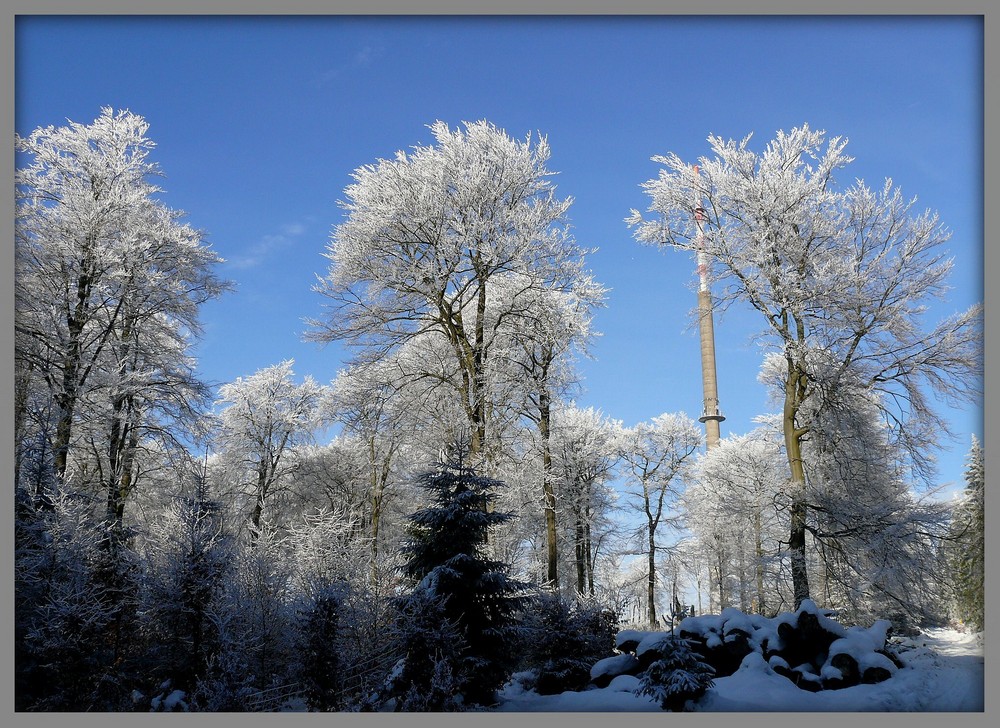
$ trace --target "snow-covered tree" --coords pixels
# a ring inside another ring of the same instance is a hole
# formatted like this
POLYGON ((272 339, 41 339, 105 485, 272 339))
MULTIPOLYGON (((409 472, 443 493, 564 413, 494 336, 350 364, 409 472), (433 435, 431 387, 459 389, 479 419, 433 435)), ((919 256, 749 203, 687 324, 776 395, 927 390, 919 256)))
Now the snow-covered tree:
POLYGON ((681 476, 702 442, 702 433, 692 420, 682 413, 665 413, 624 431, 620 453, 625 469, 625 475, 632 489, 630 493, 635 508, 643 514, 643 551, 647 558, 647 614, 649 626, 657 626, 656 601, 657 567, 656 554, 663 549, 657 539, 661 526, 676 523, 679 515, 675 509, 681 492, 681 476))
MULTIPOLYGON (((919 496, 906 476, 905 455, 893 444, 871 391, 845 375, 837 391, 823 400, 810 400, 803 405, 803 417, 814 424, 808 438, 803 441, 806 482, 804 494, 808 505, 806 531, 813 549, 808 553, 810 569, 815 575, 815 594, 827 605, 858 621, 890 616, 899 627, 939 619, 944 581, 938 577, 939 542, 946 536, 947 508, 931 491, 919 496)), ((770 385, 776 399, 781 399, 785 365, 781 355, 769 354, 762 369, 760 380, 770 385)), ((778 502, 784 512, 796 490, 782 493, 778 502)), ((811 353, 814 369, 822 370, 823 352, 811 353)))
POLYGON ((491 395, 490 373, 501 328, 533 313, 524 303, 536 290, 572 291, 583 274, 583 251, 575 244, 564 221, 571 201, 557 199, 546 165, 550 150, 546 138, 517 140, 484 120, 453 130, 440 121, 429 126, 436 142, 354 170, 354 183, 345 189, 345 220, 336 226, 326 254, 332 266, 315 288, 330 300, 328 317, 314 322, 310 337, 319 341, 342 340, 361 348, 359 359, 377 359, 416 337, 432 336, 435 350, 447 357, 428 369, 416 368, 412 378, 436 377, 449 388, 462 411, 474 456, 485 457, 492 409, 510 406, 502 399, 491 395), (525 288, 516 295, 506 295, 499 310, 497 282, 517 273, 525 288))
POLYGON ((143 544, 147 568, 144 608, 150 661, 148 678, 154 678, 158 684, 167 678, 175 688, 190 691, 205 674, 210 657, 219 647, 211 616, 227 579, 232 577, 230 537, 223 531, 221 504, 209 496, 204 469, 197 475, 192 495, 176 497, 169 506, 150 526, 150 532, 143 544))
POLYGON ((533 689, 540 694, 556 694, 568 690, 585 690, 590 683, 593 663, 611 654, 618 629, 618 617, 613 611, 592 599, 567 597, 549 592, 539 592, 534 598, 522 621, 522 627, 525 632, 525 666, 535 672, 533 689))
POLYGON ((52 498, 37 524, 40 543, 29 552, 19 550, 17 570, 18 605, 18 704, 32 710, 97 711, 120 710, 126 702, 131 676, 127 673, 135 656, 135 597, 138 588, 137 567, 133 553, 123 548, 109 548, 106 526, 95 514, 100 512, 87 495, 61 493, 52 498))
POLYGON ((973 437, 972 445, 969 452, 965 474, 965 490, 961 500, 955 511, 951 535, 955 542, 951 548, 956 607, 959 619, 974 629, 984 629, 985 602, 984 581, 984 560, 985 516, 984 505, 985 479, 983 450, 977 438, 973 437))
MULTIPOLYGON (((300 444, 290 454, 294 461, 295 478, 290 478, 289 488, 292 493, 289 503, 305 514, 319 510, 346 511, 358 530, 353 534, 358 539, 366 536, 362 527, 368 517, 369 481, 366 475, 365 443, 349 435, 338 435, 325 445, 309 444, 300 444)), ((298 515, 290 512, 282 517, 294 520, 298 515)))
POLYGON ((443 598, 428 590, 417 589, 405 598, 400 605, 401 626, 400 637, 406 653, 390 681, 390 692, 395 693, 397 712, 449 712, 462 710, 463 703, 460 665, 467 647, 460 628, 445 611, 443 598))
POLYGON ((231 683, 252 685, 257 691, 282 684, 293 661, 296 632, 294 602, 296 591, 292 571, 288 567, 288 542, 273 525, 263 518, 257 538, 252 541, 238 541, 232 552, 233 579, 228 580, 217 614, 215 628, 219 631, 220 657, 230 659, 230 674, 223 676, 231 683))
POLYGON ((620 421, 608 419, 598 410, 591 408, 582 409, 572 404, 558 407, 553 411, 551 436, 552 470, 560 511, 563 515, 562 529, 574 572, 576 593, 595 597, 595 577, 598 555, 602 548, 607 551, 607 540, 616 526, 610 521, 616 504, 610 481, 618 459, 623 429, 620 421))
POLYGON ((761 428, 746 435, 727 437, 698 460, 694 475, 684 494, 685 522, 701 543, 703 553, 707 554, 713 592, 718 595, 718 607, 724 608, 737 603, 743 611, 767 614, 778 606, 774 599, 778 592, 776 563, 781 549, 780 542, 788 525, 779 514, 787 480, 784 457, 777 434, 761 428), (730 575, 735 575, 736 589, 730 588, 730 575))
POLYGON ((150 417, 147 409, 159 407, 161 414, 177 414, 198 390, 186 356, 191 334, 198 334, 197 307, 225 288, 210 270, 220 259, 203 243, 201 234, 180 221, 181 214, 164 206, 155 196, 161 191, 149 179, 160 172, 148 157, 155 145, 146 135, 149 123, 133 113, 105 108, 93 123, 39 128, 26 137, 16 137, 16 148, 27 160, 17 171, 15 326, 18 343, 17 358, 21 384, 43 381, 54 405, 51 446, 56 474, 66 476, 77 422, 93 418, 77 411, 84 397, 95 385, 105 388, 104 402, 109 408, 109 429, 98 444, 106 456, 109 509, 117 512, 130 487, 127 466, 135 447, 135 428, 150 417))
POLYGON ((407 556, 404 572, 415 585, 415 593, 424 593, 441 602, 441 620, 455 625, 464 644, 460 660, 450 668, 467 704, 491 705, 496 692, 509 676, 516 657, 516 614, 524 605, 523 586, 509 577, 507 564, 487 558, 483 551, 491 528, 511 519, 513 515, 495 511, 490 507, 500 482, 477 475, 469 466, 454 462, 418 476, 417 482, 430 498, 430 505, 411 515, 410 540, 404 549, 407 556))
POLYGON ((952 401, 976 401, 980 395, 981 353, 981 306, 977 305, 926 328, 922 323, 927 304, 944 296, 952 263, 942 248, 950 234, 931 211, 914 214, 913 205, 889 180, 876 192, 860 181, 843 190, 837 188, 835 174, 853 160, 845 154, 846 140, 833 136, 824 145, 825 133, 803 126, 777 135, 759 156, 749 148, 749 136, 738 142, 711 135, 708 140, 715 157, 699 159, 699 171, 672 154, 652 158, 665 166, 658 178, 644 183, 656 219, 646 220, 635 209, 627 220, 639 241, 706 253, 721 304, 741 300, 759 313, 766 324, 761 340, 783 359, 783 433, 792 489, 789 540, 794 597, 797 604, 810 595, 806 561, 807 501, 805 496, 807 456, 802 445, 820 424, 815 418, 846 382, 870 391, 894 446, 904 453, 916 475, 931 477, 931 454, 942 434, 949 432, 945 419, 932 408, 931 394, 952 401))
POLYGON ((407 399, 396 388, 396 375, 394 361, 360 364, 340 372, 331 386, 328 400, 329 416, 343 424, 345 434, 341 436, 341 442, 357 448, 367 480, 366 506, 363 510, 363 520, 371 546, 372 563, 378 560, 380 544, 386 538, 382 530, 383 517, 392 499, 398 495, 398 484, 404 480, 400 455, 406 448, 408 436, 413 430, 406 411, 407 399))
POLYGON ((577 351, 584 351, 591 335, 591 310, 603 300, 604 288, 581 277, 572 291, 534 290, 523 276, 511 275, 505 282, 510 299, 522 298, 523 315, 514 320, 508 320, 508 358, 511 372, 520 385, 510 387, 524 399, 523 415, 537 427, 541 450, 541 471, 546 541, 546 581, 549 587, 559 590, 557 504, 552 452, 553 409, 574 380, 571 356, 577 351))
POLYGON ((324 389, 308 375, 301 384, 294 383, 293 360, 286 360, 276 365, 262 369, 246 379, 240 378, 220 388, 217 404, 225 406, 220 415, 220 430, 217 437, 225 458, 233 462, 241 478, 249 480, 252 502, 248 519, 251 540, 255 540, 261 531, 262 518, 269 497, 280 487, 289 472, 287 456, 292 447, 301 442, 308 442, 320 421, 320 406, 324 389))
POLYGON ((697 700, 714 685, 715 669, 702 660, 701 655, 694 651, 685 639, 672 635, 661 648, 662 658, 653 662, 641 676, 637 694, 649 696, 660 703, 662 709, 677 712, 683 711, 689 700, 697 700))
POLYGON ((341 663, 338 637, 345 592, 343 584, 330 583, 316 589, 310 596, 299 617, 299 651, 302 677, 310 707, 318 711, 331 711, 341 709, 341 663))

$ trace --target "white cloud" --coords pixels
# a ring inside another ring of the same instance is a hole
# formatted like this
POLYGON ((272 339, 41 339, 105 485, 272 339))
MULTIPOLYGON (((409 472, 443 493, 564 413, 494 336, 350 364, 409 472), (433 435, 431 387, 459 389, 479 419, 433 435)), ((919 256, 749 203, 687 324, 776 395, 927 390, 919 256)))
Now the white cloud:
POLYGON ((292 245, 295 239, 303 234, 307 229, 303 223, 293 222, 281 226, 279 233, 265 235, 255 244, 250 247, 244 254, 230 256, 225 263, 229 266, 238 269, 246 269, 254 267, 261 263, 274 252, 292 245))
POLYGON ((323 86, 344 76, 355 70, 368 67, 384 54, 384 49, 379 46, 366 45, 356 52, 349 62, 322 71, 316 76, 315 83, 319 86, 323 86))

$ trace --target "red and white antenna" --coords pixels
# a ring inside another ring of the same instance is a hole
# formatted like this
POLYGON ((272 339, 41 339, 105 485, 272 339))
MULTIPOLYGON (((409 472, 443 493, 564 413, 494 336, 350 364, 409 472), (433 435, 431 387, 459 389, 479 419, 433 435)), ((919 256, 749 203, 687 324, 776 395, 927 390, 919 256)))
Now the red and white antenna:
POLYGON ((699 169, 696 164, 693 168, 695 182, 693 211, 696 228, 697 269, 699 277, 698 303, 703 385, 703 413, 699 419, 706 427, 706 446, 709 451, 718 445, 720 438, 720 424, 725 418, 719 411, 715 354, 713 312, 711 296, 709 289, 709 258, 705 248, 704 227, 707 219, 697 188, 697 182, 699 178, 699 169))

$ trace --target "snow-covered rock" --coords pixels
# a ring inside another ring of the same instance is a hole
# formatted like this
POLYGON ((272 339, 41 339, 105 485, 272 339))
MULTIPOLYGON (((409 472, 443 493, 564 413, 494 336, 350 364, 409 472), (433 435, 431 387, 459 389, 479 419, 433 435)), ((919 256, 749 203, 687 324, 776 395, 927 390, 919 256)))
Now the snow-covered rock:
POLYGON ((185 699, 187 697, 185 692, 179 689, 175 689, 165 696, 157 696, 151 701, 150 708, 151 712, 188 712, 189 707, 185 699))
POLYGON ((632 673, 640 668, 640 662, 634 655, 626 653, 601 659, 591 668, 590 675, 592 683, 599 687, 605 687, 611 683, 614 678, 632 673))
POLYGON ((626 674, 615 676, 611 681, 607 687, 611 692, 636 692, 640 686, 640 680, 637 676, 626 674))
POLYGON ((653 632, 636 630, 621 630, 616 637, 615 648, 620 652, 634 652, 643 639, 651 634, 661 634, 657 632, 653 632))

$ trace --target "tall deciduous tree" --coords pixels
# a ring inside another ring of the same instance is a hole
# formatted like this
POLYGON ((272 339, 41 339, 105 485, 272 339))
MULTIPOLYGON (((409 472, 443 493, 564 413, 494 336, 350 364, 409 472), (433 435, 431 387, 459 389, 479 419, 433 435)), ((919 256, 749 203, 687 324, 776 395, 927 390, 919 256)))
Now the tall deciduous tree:
POLYGON ((307 375, 301 385, 294 382, 293 360, 286 360, 276 365, 262 369, 246 379, 240 378, 220 388, 218 403, 225 406, 220 415, 221 427, 218 435, 224 454, 233 459, 249 477, 252 494, 252 504, 248 520, 252 542, 261 534, 263 512, 267 501, 288 471, 287 456, 292 446, 309 440, 319 421, 323 388, 307 375))
POLYGON ((603 301, 604 288, 582 275, 572 291, 534 290, 524 276, 509 276, 505 286, 511 305, 521 306, 523 313, 516 319, 507 319, 507 358, 514 381, 510 389, 524 399, 523 416, 537 426, 542 456, 542 484, 546 538, 547 565, 546 580, 553 589, 559 588, 557 503, 553 469, 552 444, 553 410, 559 399, 575 381, 571 355, 578 351, 585 352, 588 341, 593 334, 591 327, 591 310, 603 301))
POLYGON ((797 604, 810 595, 806 558, 807 502, 804 443, 818 425, 815 415, 846 381, 871 391, 893 441, 919 476, 931 476, 930 454, 948 425, 931 405, 930 393, 951 401, 975 401, 980 395, 981 351, 981 307, 977 305, 927 328, 921 322, 928 303, 944 296, 952 263, 942 248, 950 235, 931 211, 918 214, 889 179, 877 192, 859 181, 843 191, 836 188, 835 173, 853 161, 845 153, 846 140, 834 136, 825 143, 825 133, 805 126, 778 133, 760 156, 748 148, 749 136, 738 142, 711 135, 708 140, 715 157, 699 159, 700 172, 672 153, 652 158, 665 166, 658 178, 644 183, 656 219, 646 220, 635 209, 627 220, 639 241, 695 251, 702 247, 709 257, 721 302, 743 301, 759 313, 765 324, 763 337, 784 360, 783 393, 783 432, 792 488, 789 535, 794 597, 797 604))
POLYGON ((661 526, 678 517, 674 506, 680 495, 680 475, 702 443, 701 432, 692 420, 682 413, 674 414, 666 413, 653 418, 649 423, 640 423, 624 432, 620 454, 627 470, 626 476, 636 489, 638 508, 646 518, 643 527, 647 560, 647 616, 650 627, 657 625, 655 600, 656 592, 656 556, 661 547, 656 538, 661 526))
POLYGON ((408 426, 403 409, 405 404, 395 388, 392 362, 356 366, 339 373, 330 390, 329 404, 331 417, 340 421, 348 434, 362 452, 361 457, 365 464, 368 486, 365 522, 370 539, 373 568, 378 560, 382 521, 387 499, 393 495, 393 484, 399 481, 399 456, 404 447, 408 426))
POLYGON ((40 128, 16 140, 16 148, 28 162, 17 171, 16 272, 16 322, 19 382, 26 385, 34 377, 43 380, 55 405, 52 445, 55 472, 66 477, 80 402, 100 373, 118 383, 108 388, 111 417, 102 447, 109 461, 109 510, 118 515, 121 494, 130 490, 126 467, 133 445, 141 392, 152 402, 183 387, 198 389, 184 363, 190 334, 198 334, 197 305, 221 292, 223 284, 211 274, 211 266, 220 259, 203 244, 201 234, 180 222, 180 214, 167 208, 154 197, 161 190, 149 180, 160 171, 148 158, 155 145, 146 135, 148 122, 133 113, 105 108, 93 123, 40 128))
MULTIPOLYGON (((564 219, 572 200, 557 198, 546 165, 550 152, 546 138, 516 140, 486 121, 465 124, 464 129, 451 129, 440 120, 430 127, 436 142, 354 170, 354 183, 345 189, 345 220, 336 226, 326 254, 332 266, 315 288, 330 300, 330 315, 314 324, 310 337, 319 341, 344 340, 363 349, 360 358, 378 358, 416 337, 429 335, 445 344, 447 380, 464 413, 474 457, 486 457, 492 407, 507 407, 507 403, 491 395, 490 373, 501 328, 530 313, 525 304, 538 289, 571 291, 582 274, 584 252, 575 244, 564 219), (497 309, 497 281, 519 273, 525 289, 517 295, 504 297, 504 307, 497 309)), ((441 377, 441 365, 428 371, 412 371, 412 378, 441 377)))
POLYGON ((595 595, 595 565, 602 542, 612 529, 607 519, 614 506, 614 498, 608 485, 618 458, 623 429, 620 421, 610 420, 592 408, 581 409, 572 404, 555 409, 552 420, 552 477, 557 489, 558 502, 564 517, 562 527, 569 544, 577 594, 595 595))
POLYGON ((780 548, 779 513, 787 477, 780 445, 773 433, 761 428, 746 435, 726 437, 698 461, 695 475, 684 496, 687 526, 698 536, 705 552, 712 554, 710 561, 711 582, 718 594, 720 608, 731 606, 727 575, 737 573, 739 606, 744 611, 765 614, 778 611, 774 565, 780 548))

